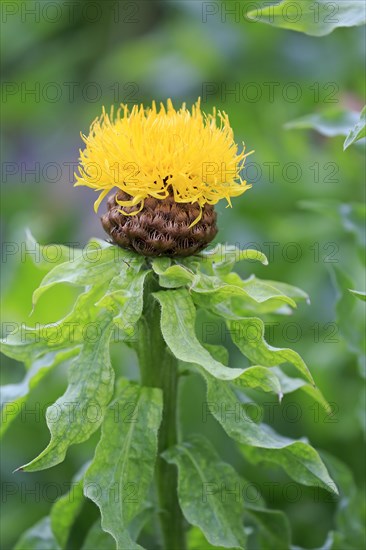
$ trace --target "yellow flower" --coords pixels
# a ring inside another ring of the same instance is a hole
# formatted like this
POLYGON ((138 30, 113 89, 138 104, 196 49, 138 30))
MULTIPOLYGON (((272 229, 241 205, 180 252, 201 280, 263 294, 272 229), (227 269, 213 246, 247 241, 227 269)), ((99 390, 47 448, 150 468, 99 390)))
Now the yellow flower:
POLYGON ((120 211, 126 215, 136 214, 143 208, 145 199, 150 196, 162 200, 172 193, 176 203, 198 203, 202 213, 202 207, 207 203, 213 205, 224 197, 231 207, 230 198, 241 194, 251 187, 239 176, 247 155, 244 149, 240 154, 233 138, 233 132, 226 113, 214 110, 212 114, 207 115, 201 112, 199 99, 190 112, 184 103, 177 112, 169 99, 166 108, 162 103, 158 111, 154 101, 150 109, 135 105, 130 111, 127 105, 121 105, 114 117, 113 106, 108 116, 104 108, 101 116, 94 120, 90 128, 89 136, 81 135, 86 147, 80 154, 79 174, 75 174, 77 181, 76 185, 85 185, 100 193, 94 205, 96 212, 104 197, 114 188, 124 191, 132 198, 127 201, 117 201, 122 208, 136 206, 136 211, 120 211))

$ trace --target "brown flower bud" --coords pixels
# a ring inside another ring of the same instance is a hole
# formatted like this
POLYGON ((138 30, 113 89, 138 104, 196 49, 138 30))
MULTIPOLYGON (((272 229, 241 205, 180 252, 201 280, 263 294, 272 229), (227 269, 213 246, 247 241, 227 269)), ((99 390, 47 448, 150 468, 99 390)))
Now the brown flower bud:
POLYGON ((126 215, 121 210, 128 214, 135 211, 135 207, 122 207, 116 202, 116 198, 121 201, 131 200, 131 196, 120 190, 116 195, 110 196, 107 202, 108 211, 101 219, 103 227, 114 243, 123 248, 129 249, 145 256, 156 256, 181 257, 193 255, 206 247, 213 240, 217 233, 216 218, 216 213, 212 205, 206 204, 202 207, 202 215, 198 222, 191 226, 200 215, 200 206, 196 203, 176 203, 172 194, 164 199, 157 199, 153 197, 146 197, 142 211, 132 215, 126 215))

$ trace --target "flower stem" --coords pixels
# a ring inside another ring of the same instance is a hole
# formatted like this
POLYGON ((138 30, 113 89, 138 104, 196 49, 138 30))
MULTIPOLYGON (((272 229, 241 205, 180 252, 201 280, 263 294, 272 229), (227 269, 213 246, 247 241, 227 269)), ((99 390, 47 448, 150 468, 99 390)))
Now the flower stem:
POLYGON ((159 289, 157 282, 150 278, 146 283, 144 298, 144 311, 140 322, 138 335, 137 350, 140 368, 142 385, 161 388, 163 395, 163 416, 158 438, 158 454, 155 477, 160 509, 159 514, 162 536, 164 543, 163 550, 186 550, 184 523, 184 519, 179 504, 177 494, 177 472, 175 466, 169 464, 161 457, 161 453, 178 442, 177 435, 177 405, 178 383, 178 366, 176 358, 170 353, 162 336, 160 325, 160 306, 150 293, 159 289))

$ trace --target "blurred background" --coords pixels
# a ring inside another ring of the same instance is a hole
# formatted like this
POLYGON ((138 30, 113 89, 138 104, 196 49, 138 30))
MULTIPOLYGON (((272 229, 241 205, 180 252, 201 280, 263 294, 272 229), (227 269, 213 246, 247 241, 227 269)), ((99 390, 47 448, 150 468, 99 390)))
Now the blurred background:
MULTIPOLYGON (((44 274, 25 253, 25 229, 29 227, 38 242, 82 246, 92 237, 105 238, 98 216, 93 213, 94 191, 72 186, 81 143, 80 132, 87 133, 92 120, 101 113, 102 106, 172 100, 175 106, 194 103, 200 96, 203 110, 221 109, 228 112, 237 142, 256 152, 248 158, 244 174, 254 188, 233 201, 233 209, 218 205, 220 231, 216 241, 261 249, 271 260, 268 267, 247 263, 240 266, 241 275, 280 280, 303 288, 311 297, 311 305, 303 305, 289 318, 267 319, 276 323, 266 335, 271 344, 296 348, 307 362, 318 386, 333 405, 333 414, 327 417, 300 393, 285 398, 301 405, 301 414, 290 420, 278 410, 271 422, 280 433, 294 437, 306 435, 314 446, 341 461, 337 466, 346 485, 346 501, 339 502, 322 492, 303 487, 295 500, 280 488, 290 480, 278 469, 262 470, 249 465, 213 422, 202 426, 201 411, 205 388, 193 377, 186 382, 181 396, 191 404, 182 419, 184 430, 209 431, 221 455, 249 479, 259 484, 269 507, 284 510, 290 519, 294 545, 305 548, 321 548, 329 532, 340 526, 348 533, 349 548, 361 549, 360 524, 364 501, 360 498, 351 519, 344 511, 358 487, 362 494, 364 479, 364 392, 363 305, 349 294, 346 287, 364 290, 363 180, 365 171, 363 142, 343 151, 344 134, 329 138, 313 130, 285 129, 284 124, 305 115, 325 112, 334 127, 347 111, 351 121, 364 106, 364 74, 365 28, 342 28, 325 37, 317 38, 247 20, 243 14, 247 1, 224 3, 227 13, 220 2, 150 0, 118 2, 81 0, 73 2, 2 2, 2 218, 3 322, 32 324, 57 320, 67 309, 76 293, 68 288, 50 292, 30 319, 31 295, 44 274), (269 481, 279 481, 278 489, 271 494, 265 491, 269 481)), ((56 369, 30 396, 24 414, 16 419, 4 438, 2 467, 4 509, 1 547, 10 550, 20 533, 46 514, 53 501, 63 492, 78 467, 90 457, 97 438, 71 449, 64 464, 37 474, 11 474, 16 467, 37 455, 49 441, 44 419, 45 408, 65 390, 65 372, 56 369)), ((114 343, 113 357, 118 370, 137 376, 134 354, 114 343)), ((83 510, 72 548, 76 549, 97 511, 90 501, 83 510)), ((3 383, 19 382, 24 374, 24 366, 4 358, 3 383)))

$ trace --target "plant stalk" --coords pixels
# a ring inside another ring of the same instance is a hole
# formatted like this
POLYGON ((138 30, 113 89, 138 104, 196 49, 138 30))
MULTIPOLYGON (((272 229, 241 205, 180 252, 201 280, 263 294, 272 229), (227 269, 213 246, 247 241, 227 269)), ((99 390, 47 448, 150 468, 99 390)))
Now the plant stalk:
POLYGON ((150 293, 159 290, 158 282, 150 278, 146 283, 144 295, 144 310, 139 327, 137 349, 141 375, 141 382, 143 386, 157 387, 161 389, 163 394, 163 415, 158 437, 158 455, 155 474, 156 485, 159 503, 159 514, 162 537, 164 542, 164 550, 186 550, 186 545, 184 523, 184 519, 179 505, 177 493, 177 471, 175 466, 169 464, 161 457, 161 453, 178 442, 177 433, 178 366, 176 358, 170 353, 162 336, 160 324, 160 306, 150 293))

